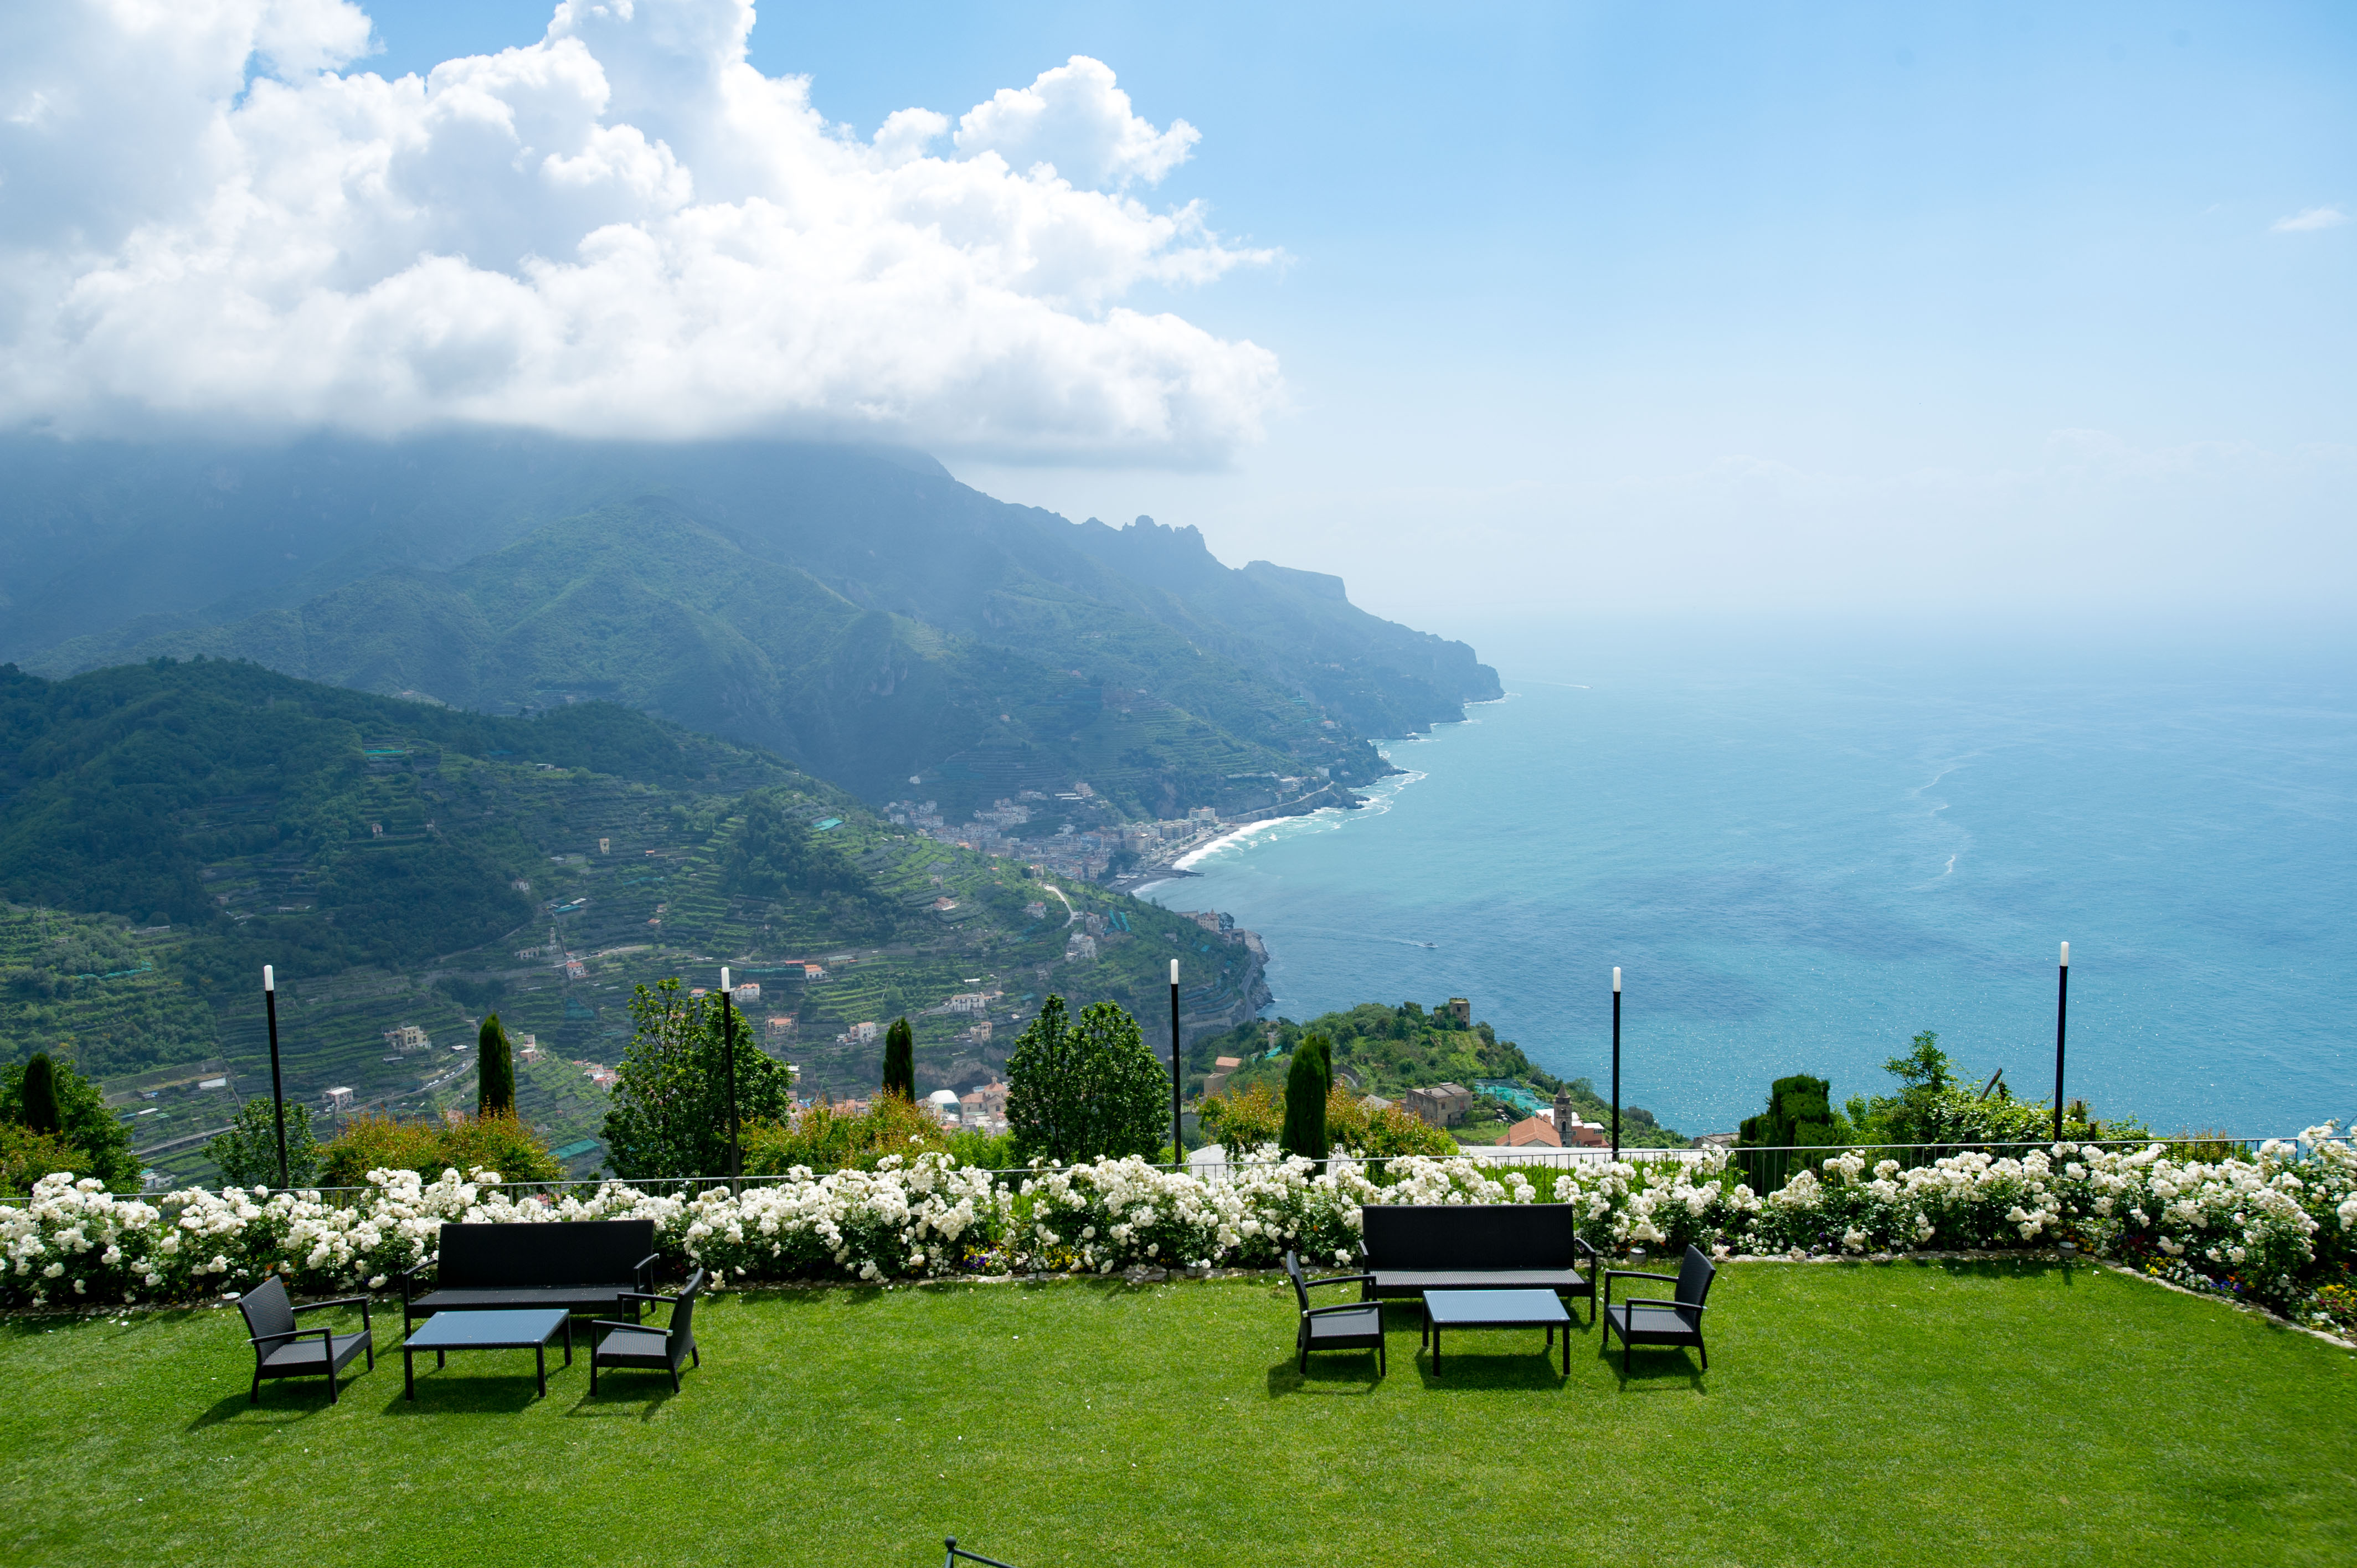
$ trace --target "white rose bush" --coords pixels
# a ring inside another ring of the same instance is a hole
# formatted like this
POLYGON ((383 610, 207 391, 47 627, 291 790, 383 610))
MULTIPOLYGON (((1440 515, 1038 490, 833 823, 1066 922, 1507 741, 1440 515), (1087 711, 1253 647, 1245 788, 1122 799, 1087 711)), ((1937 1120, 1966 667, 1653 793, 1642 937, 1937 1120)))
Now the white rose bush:
POLYGON ((231 1188, 124 1197, 65 1172, 43 1177, 24 1204, 0 1206, 0 1305, 32 1308, 224 1298, 275 1273, 299 1293, 384 1289, 433 1252, 442 1222, 650 1219, 669 1261, 741 1283, 820 1279, 878 1283, 963 1274, 1270 1266, 1293 1249, 1313 1268, 1346 1268, 1356 1259, 1361 1204, 1572 1204, 1588 1240, 1611 1251, 1703 1247, 1717 1255, 1856 1256, 1931 1251, 2049 1249, 2066 1242, 2195 1289, 2247 1296, 2309 1323, 2357 1326, 2350 1268, 2357 1254, 2357 1143, 2328 1122, 2242 1159, 2173 1159, 2160 1142, 2132 1149, 2065 1143, 2017 1154, 1968 1151, 1910 1168, 1857 1149, 1832 1154, 1767 1195, 1753 1192, 1727 1155, 1499 1169, 1463 1157, 1403 1156, 1375 1166, 1340 1156, 1324 1167, 1266 1148, 1212 1175, 1168 1170, 1132 1157, 994 1174, 934 1152, 824 1175, 799 1165, 772 1183, 654 1193, 615 1180, 562 1197, 503 1187, 498 1173, 374 1171, 363 1194, 231 1188))

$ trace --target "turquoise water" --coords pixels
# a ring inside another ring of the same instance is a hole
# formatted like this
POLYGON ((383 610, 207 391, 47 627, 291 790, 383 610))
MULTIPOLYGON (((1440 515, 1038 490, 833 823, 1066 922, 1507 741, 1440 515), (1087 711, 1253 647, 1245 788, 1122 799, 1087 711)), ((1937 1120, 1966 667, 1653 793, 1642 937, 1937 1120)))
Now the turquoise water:
POLYGON ((1372 809, 1278 823, 1218 847, 1146 895, 1175 908, 1226 909, 1268 940, 1275 1013, 1297 1018, 1365 1000, 1437 1002, 1457 993, 1551 1071, 1608 1080, 1610 967, 1625 969, 1623 1096, 1688 1133, 1728 1130, 1760 1107, 1770 1079, 1801 1069, 1830 1077, 1837 1098, 1890 1088, 1879 1064, 1926 1027, 1978 1079, 2001 1067, 2018 1094, 2043 1099, 2051 1090, 2057 943, 2072 943, 2068 1091, 2105 1113, 2136 1112, 2155 1125, 2274 1134, 2357 1112, 2357 703, 2333 664, 2061 681, 2006 669, 1712 668, 1706 659, 1674 671, 1561 653, 1503 670, 1509 699, 1471 709, 1469 722, 1385 747, 1406 776, 1385 782, 1372 809))

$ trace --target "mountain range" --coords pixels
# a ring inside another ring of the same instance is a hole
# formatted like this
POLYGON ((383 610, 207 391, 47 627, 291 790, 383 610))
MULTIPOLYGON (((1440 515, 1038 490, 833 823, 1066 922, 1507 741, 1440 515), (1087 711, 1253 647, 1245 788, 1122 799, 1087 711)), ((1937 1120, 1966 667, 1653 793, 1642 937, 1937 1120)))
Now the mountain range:
POLYGON ((886 449, 750 442, 668 446, 471 433, 384 444, 328 435, 272 448, 58 443, 28 436, 0 443, 0 656, 52 677, 160 657, 244 659, 303 679, 500 714, 606 698, 783 757, 876 803, 920 792, 958 811, 1019 793, 1087 785, 1126 817, 1270 809, 1329 784, 1332 800, 1385 770, 1369 740, 1462 717, 1462 703, 1500 695, 1496 676, 1468 647, 1380 619, 1350 604, 1340 578, 1258 562, 1225 567, 1191 528, 1080 522, 982 496, 924 456, 886 449))

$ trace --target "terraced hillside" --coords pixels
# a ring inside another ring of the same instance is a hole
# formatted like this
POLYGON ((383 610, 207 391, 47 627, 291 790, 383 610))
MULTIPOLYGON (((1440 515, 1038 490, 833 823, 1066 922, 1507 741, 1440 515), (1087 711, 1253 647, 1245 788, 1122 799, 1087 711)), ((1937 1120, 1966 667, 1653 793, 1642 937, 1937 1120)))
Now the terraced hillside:
POLYGON ((908 1014, 918 1033, 920 1089, 972 1087, 993 1077, 1042 994, 1122 1001, 1153 1023, 1164 1016, 1168 960, 1185 960, 1189 1030, 1228 1028, 1265 998, 1256 944, 1097 886, 1052 885, 1020 865, 907 835, 842 793, 763 754, 696 736, 619 707, 586 703, 537 719, 491 718, 298 682, 250 665, 211 662, 116 669, 56 683, 0 671, 0 970, 7 1001, 0 1049, 60 1048, 105 1084, 153 1167, 178 1180, 206 1176, 200 1144, 243 1096, 268 1091, 268 1048, 258 983, 262 963, 276 965, 285 1091, 324 1110, 330 1089, 350 1089, 350 1107, 417 1116, 472 1105, 473 1034, 490 1008, 533 1048, 519 1075, 519 1109, 593 1170, 605 1096, 592 1074, 621 1058, 631 987, 674 974, 710 986, 724 961, 761 988, 746 1018, 768 1050, 802 1065, 805 1093, 866 1094, 877 1080, 882 1045, 858 1028, 908 1014))

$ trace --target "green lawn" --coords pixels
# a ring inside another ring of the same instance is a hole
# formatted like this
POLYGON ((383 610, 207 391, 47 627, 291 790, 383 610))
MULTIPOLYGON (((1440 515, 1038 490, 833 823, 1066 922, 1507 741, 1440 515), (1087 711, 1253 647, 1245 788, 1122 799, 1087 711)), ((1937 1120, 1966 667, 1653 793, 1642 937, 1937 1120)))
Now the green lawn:
MULTIPOLYGON (((320 1385, 281 1381, 248 1405, 250 1359, 234 1309, 0 1324, 0 1434, 7 1461, 0 1556, 23 1564, 933 1564, 943 1533, 1024 1568, 1086 1564, 1803 1563, 2347 1563, 2357 1559, 2357 1356, 2223 1307, 2080 1266, 1901 1264, 1729 1267, 1714 1292, 1712 1371, 1681 1353, 1643 1353, 1628 1380, 1581 1328, 1566 1380, 1529 1331, 1453 1335, 1441 1380, 1419 1360, 1414 1309, 1394 1312, 1389 1379, 1375 1382, 1372 1356, 1329 1355, 1295 1374, 1289 1293, 1248 1281, 783 1291, 711 1299, 698 1316, 705 1362, 676 1396, 654 1375, 622 1374, 596 1400, 578 1363, 534 1399, 528 1352, 458 1354, 407 1402, 394 1353, 329 1406, 320 1385)), ((398 1306, 376 1316, 382 1343, 398 1337, 398 1306)))

